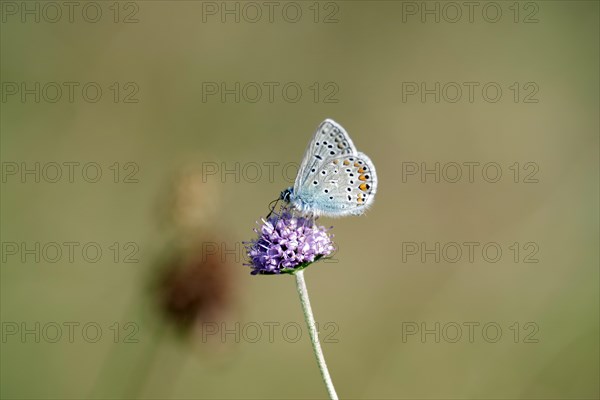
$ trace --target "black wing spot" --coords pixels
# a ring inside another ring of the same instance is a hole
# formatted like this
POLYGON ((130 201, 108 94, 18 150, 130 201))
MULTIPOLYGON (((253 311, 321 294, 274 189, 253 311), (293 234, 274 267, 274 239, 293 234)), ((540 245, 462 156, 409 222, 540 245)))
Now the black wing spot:
POLYGON ((326 171, 324 170, 322 170, 321 173, 322 175, 326 175, 326 171))
POLYGON ((324 193, 329 193, 329 191, 330 190, 326 189, 325 188, 324 193))
POLYGON ((329 198, 330 200, 334 200, 332 199, 335 197, 331 196, 329 198))
POLYGON ((316 170, 315 168, 312 168, 311 171, 312 172, 314 173, 316 170))
POLYGON ((349 192, 353 191, 352 190, 351 187, 348 187, 347 190, 349 192))
POLYGON ((335 155, 336 154, 335 151, 330 151, 330 155, 335 155))
POLYGON ((315 154, 315 158, 320 159, 318 160, 322 160, 322 157, 321 156, 317 154, 316 156, 315 154))
POLYGON ((313 184, 316 185, 319 183, 315 180, 314 182, 313 180, 313 184))

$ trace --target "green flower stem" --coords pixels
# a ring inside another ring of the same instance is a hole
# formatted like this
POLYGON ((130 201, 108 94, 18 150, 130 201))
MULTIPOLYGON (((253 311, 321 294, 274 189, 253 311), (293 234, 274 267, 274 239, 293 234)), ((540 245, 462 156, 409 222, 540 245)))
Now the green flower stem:
POLYGON ((307 324, 314 353, 324 382, 328 391, 330 399, 337 400, 338 398, 325 361, 318 337, 318 333, 309 298, 304 278, 304 271, 300 270, 295 275, 296 279, 297 289, 303 309, 305 319, 307 324))

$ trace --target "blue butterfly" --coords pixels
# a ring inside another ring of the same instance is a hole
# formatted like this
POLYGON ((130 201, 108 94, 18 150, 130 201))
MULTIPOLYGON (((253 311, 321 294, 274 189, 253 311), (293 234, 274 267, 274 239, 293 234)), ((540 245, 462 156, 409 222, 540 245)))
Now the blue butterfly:
POLYGON ((358 152, 348 134, 341 125, 330 119, 326 119, 318 128, 306 151, 293 186, 281 192, 280 199, 290 204, 301 213, 317 216, 339 217, 349 215, 361 215, 373 202, 378 182, 375 168, 371 160, 365 154, 358 152))

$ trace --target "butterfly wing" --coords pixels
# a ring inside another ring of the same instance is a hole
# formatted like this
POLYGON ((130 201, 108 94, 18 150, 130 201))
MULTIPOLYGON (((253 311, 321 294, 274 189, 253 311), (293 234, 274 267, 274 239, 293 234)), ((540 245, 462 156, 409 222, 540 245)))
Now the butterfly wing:
POLYGON ((373 202, 378 182, 375 168, 369 157, 362 153, 340 155, 325 159, 312 167, 316 170, 308 175, 308 179, 302 182, 300 187, 295 188, 295 198, 293 202, 298 209, 318 215, 334 217, 349 215, 361 215, 373 202))
POLYGON ((319 165, 323 164, 327 159, 350 154, 355 155, 357 152, 352 141, 347 133, 341 125, 330 119, 327 119, 320 124, 306 150, 297 175, 294 186, 294 192, 297 193, 317 170, 319 165))

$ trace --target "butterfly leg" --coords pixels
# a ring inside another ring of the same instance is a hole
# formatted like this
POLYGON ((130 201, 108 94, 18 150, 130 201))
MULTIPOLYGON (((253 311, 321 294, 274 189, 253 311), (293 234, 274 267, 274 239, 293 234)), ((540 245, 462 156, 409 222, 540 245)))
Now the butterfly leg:
POLYGON ((275 200, 273 200, 269 205, 269 207, 270 211, 266 217, 267 221, 274 212, 280 200, 279 198, 275 200))

